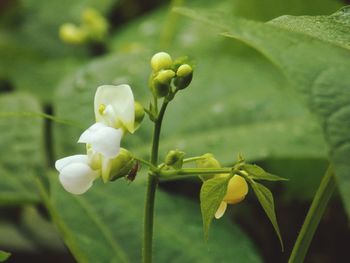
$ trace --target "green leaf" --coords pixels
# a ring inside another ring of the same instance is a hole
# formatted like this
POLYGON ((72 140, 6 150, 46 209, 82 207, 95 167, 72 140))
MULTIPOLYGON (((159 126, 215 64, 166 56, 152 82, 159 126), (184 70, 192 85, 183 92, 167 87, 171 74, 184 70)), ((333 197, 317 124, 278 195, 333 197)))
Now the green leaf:
MULTIPOLYGON (((45 201, 54 222, 58 227, 66 244, 78 262, 141 262, 141 246, 145 188, 145 184, 138 179, 128 186, 126 182, 121 180, 105 184, 98 182, 85 194, 81 196, 75 196, 64 191, 57 179, 57 174, 51 174, 52 186, 51 192, 52 196, 45 201)), ((200 211, 198 204, 181 197, 169 195, 159 190, 157 195, 154 230, 154 262, 224 262, 234 257, 240 257, 242 262, 262 262, 245 235, 234 225, 227 220, 222 220, 219 224, 212 226, 213 230, 210 241, 207 245, 203 239, 200 211), (222 249, 227 244, 236 244, 228 249, 222 249)))
POLYGON ((235 2, 234 15, 243 17, 255 20, 261 20, 265 21, 285 14, 298 15, 302 15, 306 14, 311 15, 319 15, 334 11, 341 7, 341 1, 327 0, 320 0, 316 3, 311 0, 293 0, 289 1, 269 0, 259 1, 261 0, 246 0, 235 2))
POLYGON ((271 174, 267 172, 262 168, 256 165, 249 164, 245 164, 241 167, 250 175, 248 176, 254 180, 258 180, 277 181, 285 181, 289 179, 284 178, 271 174))
POLYGON ((253 189, 256 196, 257 196, 258 200, 269 219, 272 224, 280 242, 282 250, 284 250, 283 240, 282 239, 278 225, 276 216, 275 212, 274 201, 273 196, 270 190, 261 184, 257 183, 253 181, 250 180, 248 181, 253 189))
POLYGON ((34 182, 34 178, 42 172, 46 165, 46 161, 43 150, 44 146, 43 133, 43 120, 39 118, 7 116, 1 116, 1 112, 20 112, 24 111, 33 112, 40 112, 41 110, 37 100, 28 95, 20 94, 9 94, 0 97, 0 128, 1 132, 0 143, 0 172, 1 176, 0 185, 0 205, 6 205, 20 203, 30 203, 37 202, 39 198, 34 182))
POLYGON ((350 7, 345 7, 337 12, 329 16, 293 16, 287 15, 276 18, 268 22, 268 23, 284 29, 309 36, 329 43, 344 48, 350 49, 350 29, 349 31, 350 23, 350 19, 345 18, 342 16, 346 16, 348 11, 350 7))
POLYGON ((228 177, 222 177, 214 178, 204 181, 201 188, 200 195, 200 203, 203 222, 203 227, 205 239, 208 240, 210 226, 215 214, 221 203, 227 191, 227 186, 229 181, 231 177, 227 176, 228 177))
POLYGON ((12 254, 4 251, 2 251, 0 249, 0 262, 5 262, 11 255, 12 254))
POLYGON ((329 27, 329 21, 335 20, 341 24, 348 24, 350 19, 348 6, 327 18, 329 19, 308 18, 309 23, 301 23, 305 29, 301 33, 284 26, 286 19, 281 19, 282 26, 276 26, 278 20, 271 24, 266 24, 235 18, 228 19, 204 12, 185 10, 180 11, 190 16, 214 25, 225 32, 225 36, 237 40, 237 39, 256 49, 263 54, 283 72, 294 91, 312 113, 316 115, 324 134, 328 146, 330 158, 334 165, 340 189, 348 214, 350 214, 350 165, 348 160, 350 155, 350 125, 348 121, 350 117, 350 109, 349 105, 350 97, 349 87, 350 77, 347 72, 350 65, 350 51, 344 43, 348 37, 348 31, 344 31, 344 27, 339 26, 329 27), (314 25, 309 26, 310 22, 322 24, 317 34, 307 33, 313 31, 314 25), (328 29, 323 31, 326 36, 321 37, 322 27, 328 29))

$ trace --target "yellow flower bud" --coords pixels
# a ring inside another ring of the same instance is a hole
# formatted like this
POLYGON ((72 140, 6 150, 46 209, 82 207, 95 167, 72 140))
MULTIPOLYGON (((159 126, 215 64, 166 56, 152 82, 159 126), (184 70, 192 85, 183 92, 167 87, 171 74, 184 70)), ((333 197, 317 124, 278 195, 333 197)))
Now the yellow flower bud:
POLYGON ((86 31, 79 27, 71 23, 66 23, 60 26, 59 33, 60 39, 64 42, 70 44, 79 45, 85 43, 87 38, 87 34, 86 31))
POLYGON ((241 202, 245 197, 248 192, 248 185, 245 179, 242 177, 238 175, 234 175, 230 180, 228 184, 227 191, 223 201, 229 204, 235 204, 241 202))
POLYGON ((91 8, 87 8, 82 14, 82 25, 86 30, 88 32, 88 36, 90 40, 95 41, 102 41, 105 37, 107 35, 108 29, 108 23, 106 19, 96 10, 91 8))
POLYGON ((242 177, 238 175, 234 175, 230 180, 227 187, 227 191, 220 205, 215 214, 215 218, 219 219, 223 216, 226 210, 227 206, 227 204, 236 204, 242 201, 245 197, 248 192, 248 185, 245 179, 242 177))
POLYGON ((164 69, 170 69, 173 63, 171 56, 168 53, 164 52, 158 52, 160 53, 156 53, 151 59, 151 66, 154 72, 157 72, 164 69))

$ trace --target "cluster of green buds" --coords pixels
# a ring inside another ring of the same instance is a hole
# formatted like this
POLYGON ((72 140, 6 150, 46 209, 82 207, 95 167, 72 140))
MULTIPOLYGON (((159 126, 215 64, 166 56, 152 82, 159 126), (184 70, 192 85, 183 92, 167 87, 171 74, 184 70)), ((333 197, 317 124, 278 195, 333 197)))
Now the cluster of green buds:
POLYGON ((79 45, 87 43, 96 43, 103 42, 107 35, 109 26, 107 21, 97 10, 90 8, 83 10, 81 17, 81 21, 80 26, 72 23, 65 23, 60 27, 59 31, 59 35, 62 41, 66 43, 75 45, 79 45))
POLYGON ((150 79, 150 88, 153 94, 158 98, 166 97, 170 100, 172 99, 175 93, 179 90, 185 89, 191 83, 193 74, 193 70, 192 66, 187 63, 188 58, 181 58, 174 61, 168 53, 164 52, 159 52, 154 55, 151 60, 152 73, 150 79), (172 86, 173 83, 174 89, 172 86))

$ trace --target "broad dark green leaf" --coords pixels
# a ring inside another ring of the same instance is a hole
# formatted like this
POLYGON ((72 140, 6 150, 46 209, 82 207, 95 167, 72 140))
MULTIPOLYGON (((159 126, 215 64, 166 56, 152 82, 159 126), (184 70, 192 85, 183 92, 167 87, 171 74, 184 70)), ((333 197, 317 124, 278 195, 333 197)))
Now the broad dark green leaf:
POLYGON ((344 8, 332 15, 326 16, 292 16, 288 15, 279 17, 268 22, 268 23, 282 28, 288 30, 295 32, 304 34, 312 37, 329 43, 335 45, 345 48, 350 49, 350 19, 347 19, 346 17, 350 7, 344 7, 344 8))
POLYGON ((257 183, 253 181, 248 181, 253 189, 255 194, 258 199, 258 200, 269 219, 273 226, 280 242, 283 251, 284 247, 283 242, 280 232, 275 212, 274 201, 273 196, 270 190, 261 184, 257 183))
POLYGON ((269 0, 242 0, 238 1, 235 1, 234 6, 235 7, 233 11, 235 16, 242 16, 249 19, 260 20, 266 21, 279 16, 287 14, 292 15, 321 15, 336 11, 338 9, 341 7, 342 3, 341 1, 333 0, 320 0, 316 2, 311 0, 293 0, 289 1, 269 0))
MULTIPOLYGON (((322 128, 328 145, 330 157, 335 166, 335 170, 347 212, 350 213, 350 176, 349 172, 350 140, 350 126, 348 121, 350 117, 350 109, 349 105, 350 95, 349 89, 350 77, 347 72, 350 65, 350 50, 338 39, 346 39, 348 32, 344 32, 342 27, 335 27, 331 30, 325 30, 324 34, 329 36, 320 38, 316 35, 308 35, 305 29, 300 33, 276 25, 278 20, 271 24, 266 24, 234 18, 226 21, 221 14, 221 17, 205 12, 200 12, 188 10, 183 10, 187 15, 210 23, 218 27, 227 37, 240 40, 258 50, 274 63, 285 75, 294 90, 312 113, 316 115, 322 128), (337 35, 334 42, 330 42, 333 35, 337 35)), ((349 24, 349 8, 344 8, 331 16, 344 24, 349 24)), ((319 21, 319 16, 313 22, 319 21)), ((306 22, 303 27, 309 27, 306 22)))
POLYGON ((2 251, 0 249, 0 262, 5 262, 11 255, 12 254, 4 251, 2 251))
POLYGON ((40 112, 41 110, 37 100, 30 96, 22 94, 9 94, 0 97, 0 128, 1 132, 0 143, 0 204, 7 204, 27 202, 38 202, 38 196, 34 181, 34 177, 40 174, 46 165, 43 146, 44 141, 43 132, 43 120, 39 118, 25 117, 20 117, 13 115, 5 114, 11 112, 21 112, 25 111, 32 112, 40 112))
POLYGON ((243 164, 245 165, 241 168, 243 169, 247 172, 252 179, 257 180, 277 181, 284 181, 289 179, 284 178, 271 174, 267 172, 262 168, 256 165, 248 164, 243 164))
POLYGON ((231 177, 223 177, 213 178, 205 181, 202 185, 200 193, 200 203, 203 222, 203 226, 204 234, 205 239, 208 240, 209 230, 213 219, 215 214, 221 203, 227 191, 227 186, 229 181, 231 177))
MULTIPOLYGON (((61 232, 65 242, 78 262, 141 262, 141 247, 145 186, 138 180, 129 185, 121 179, 113 183, 105 184, 98 182, 85 194, 81 196, 74 196, 64 191, 54 174, 51 178, 53 182, 52 197, 47 203, 50 209, 53 220, 61 232)), ((236 257, 240 257, 240 262, 262 262, 244 234, 235 226, 224 219, 213 227, 213 233, 207 245, 203 238, 202 226, 199 205, 184 198, 174 196, 158 191, 156 205, 154 231, 154 254, 155 262, 224 262, 236 257), (234 244, 228 249, 222 249, 228 244, 234 244)))

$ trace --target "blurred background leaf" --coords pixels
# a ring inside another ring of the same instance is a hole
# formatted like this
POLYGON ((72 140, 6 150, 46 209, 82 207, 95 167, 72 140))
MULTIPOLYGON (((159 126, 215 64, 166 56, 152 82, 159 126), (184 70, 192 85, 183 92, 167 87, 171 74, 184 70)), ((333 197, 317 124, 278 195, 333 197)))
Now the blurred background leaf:
POLYGON ((40 112, 41 110, 37 100, 30 95, 16 93, 0 96, 0 128, 1 132, 0 147, 0 172, 1 176, 0 191, 0 205, 12 205, 20 203, 35 203, 39 201, 39 197, 34 182, 35 177, 42 173, 47 164, 47 160, 45 158, 44 147, 43 120, 38 118, 24 118, 6 114, 7 113, 23 111, 34 112, 40 112))

